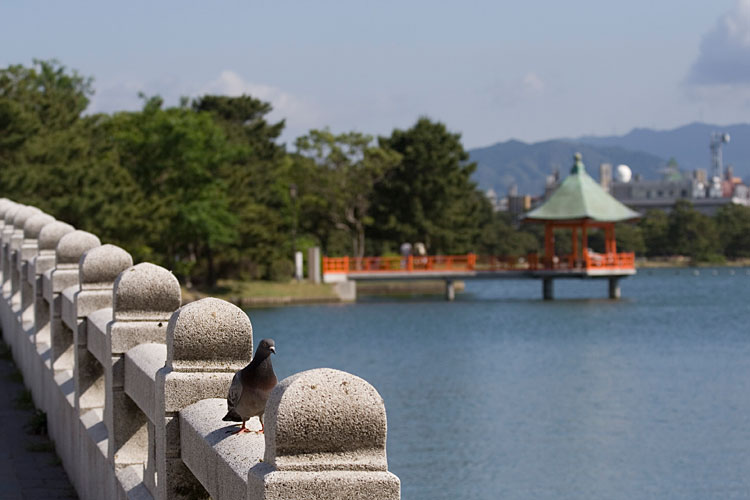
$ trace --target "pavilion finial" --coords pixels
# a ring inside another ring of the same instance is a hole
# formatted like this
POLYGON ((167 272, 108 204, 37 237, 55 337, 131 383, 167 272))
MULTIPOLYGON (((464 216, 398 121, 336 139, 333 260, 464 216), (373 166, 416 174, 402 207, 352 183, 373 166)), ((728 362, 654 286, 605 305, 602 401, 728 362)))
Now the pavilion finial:
POLYGON ((582 155, 579 151, 574 154, 574 164, 571 170, 571 174, 577 174, 581 172, 585 171, 585 167, 582 161, 582 155))

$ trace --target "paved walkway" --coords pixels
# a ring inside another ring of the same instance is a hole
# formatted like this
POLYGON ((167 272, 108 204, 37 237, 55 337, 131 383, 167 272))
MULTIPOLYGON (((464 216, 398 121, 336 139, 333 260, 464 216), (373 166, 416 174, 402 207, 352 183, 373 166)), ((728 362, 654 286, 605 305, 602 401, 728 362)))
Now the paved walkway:
POLYGON ((77 499, 76 494, 53 450, 53 446, 47 437, 30 434, 24 428, 34 415, 33 403, 24 397, 24 387, 21 381, 21 376, 13 363, 8 347, 0 339, 0 500, 59 499, 77 499))

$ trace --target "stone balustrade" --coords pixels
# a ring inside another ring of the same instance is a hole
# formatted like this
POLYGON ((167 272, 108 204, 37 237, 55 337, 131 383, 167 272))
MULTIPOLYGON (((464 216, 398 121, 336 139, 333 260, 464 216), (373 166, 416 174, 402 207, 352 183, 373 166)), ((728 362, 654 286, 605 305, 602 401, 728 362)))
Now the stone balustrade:
MULTIPOLYGON (((387 470, 385 406, 374 387, 354 375, 331 369, 318 369, 292 375, 279 383, 270 396, 265 413, 265 433, 231 434, 237 428, 221 420, 227 410, 225 397, 234 372, 249 363, 253 348, 253 329, 246 312, 227 302, 210 297, 182 306, 179 282, 170 271, 150 263, 135 264, 125 249, 102 243, 98 237, 59 221, 35 208, 0 198, 0 266, 1 274, 0 326, 37 406, 47 414, 48 433, 81 499, 259 499, 400 499, 400 480, 387 470)), ((249 429, 260 430, 260 422, 255 417, 248 422, 249 429)))

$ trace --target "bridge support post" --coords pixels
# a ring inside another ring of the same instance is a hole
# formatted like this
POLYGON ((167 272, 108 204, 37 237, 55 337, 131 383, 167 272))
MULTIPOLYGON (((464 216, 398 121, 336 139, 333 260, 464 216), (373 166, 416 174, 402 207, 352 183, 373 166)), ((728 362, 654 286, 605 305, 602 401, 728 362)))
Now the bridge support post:
POLYGON ((612 277, 608 279, 609 283, 609 299, 618 299, 621 297, 620 278, 618 277, 612 277))
POLYGON ((543 278, 543 300, 554 300, 554 280, 551 278, 543 278))
POLYGON ((455 299, 455 285, 453 280, 446 280, 446 300, 449 301, 454 301, 455 299))

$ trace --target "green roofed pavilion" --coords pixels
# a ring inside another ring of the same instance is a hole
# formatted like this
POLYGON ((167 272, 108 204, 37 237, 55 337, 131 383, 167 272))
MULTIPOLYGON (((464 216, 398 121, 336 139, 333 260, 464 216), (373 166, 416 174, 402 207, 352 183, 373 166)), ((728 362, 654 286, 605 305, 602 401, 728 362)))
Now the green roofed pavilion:
POLYGON ((574 157, 575 162, 570 174, 550 197, 546 202, 526 215, 523 222, 539 222, 545 224, 545 248, 542 268, 549 270, 582 270, 588 274, 609 275, 634 272, 634 253, 618 253, 615 235, 615 223, 638 219, 640 214, 630 209, 615 199, 600 186, 586 173, 580 153, 576 153, 574 157), (559 256, 555 255, 555 229, 569 229, 571 233, 571 254, 559 256), (588 247, 588 232, 593 229, 604 231, 604 253, 597 253, 588 247))
POLYGON ((632 220, 639 218, 640 214, 630 209, 609 194, 586 172, 580 153, 575 153, 575 162, 570 174, 545 203, 528 213, 524 220, 529 222, 589 220, 599 222, 618 222, 632 220))

